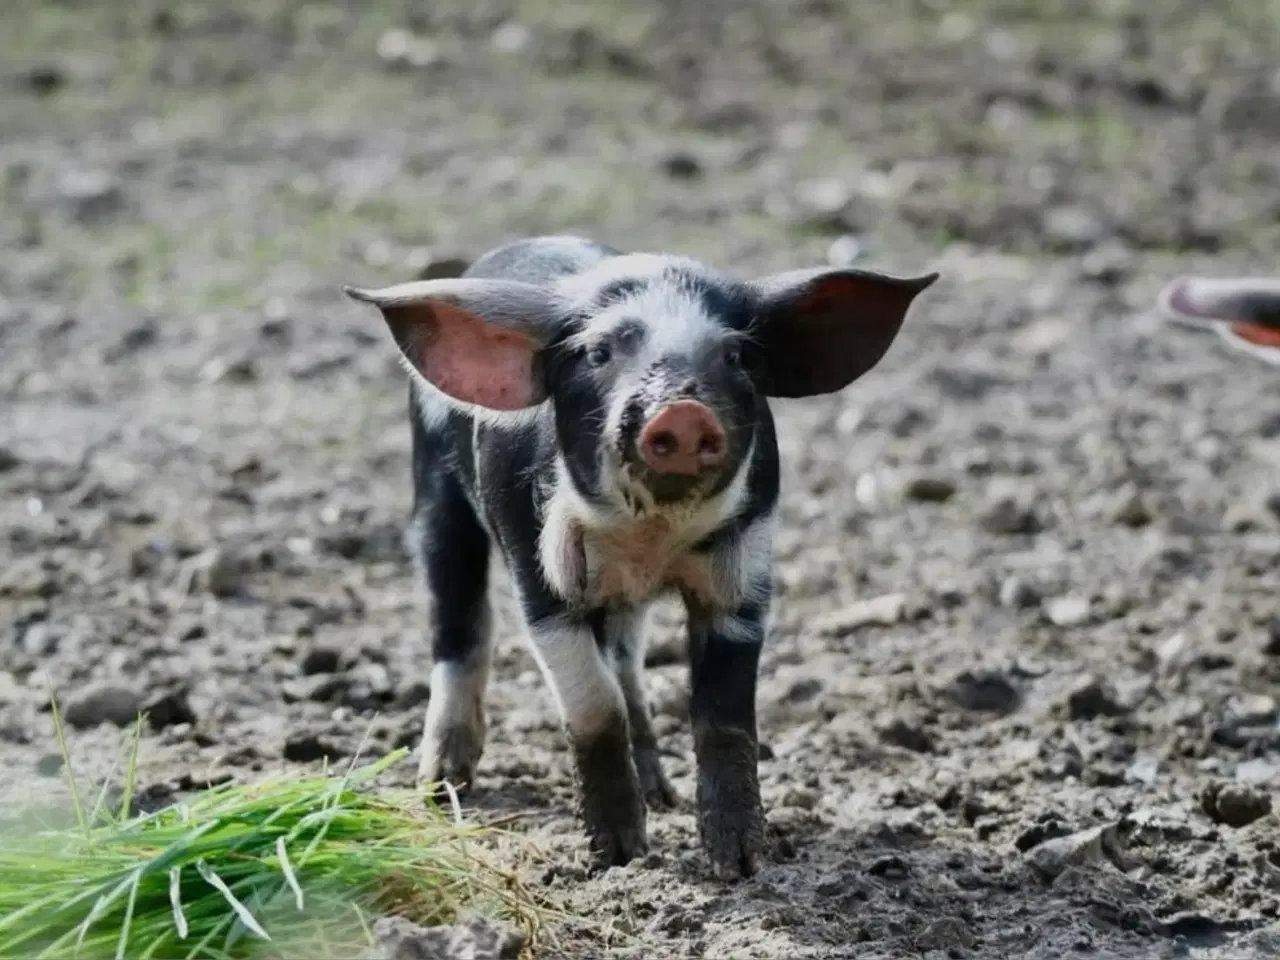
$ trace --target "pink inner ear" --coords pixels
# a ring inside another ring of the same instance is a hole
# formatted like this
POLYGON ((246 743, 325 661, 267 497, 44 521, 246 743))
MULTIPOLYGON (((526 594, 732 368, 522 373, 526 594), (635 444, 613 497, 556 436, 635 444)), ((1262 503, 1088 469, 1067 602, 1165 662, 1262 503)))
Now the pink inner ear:
POLYGON ((535 405, 533 365, 535 346, 531 339, 515 331, 495 329, 461 308, 450 304, 436 303, 431 306, 432 318, 424 328, 417 331, 416 365, 425 378, 444 393, 464 402, 502 411, 515 411, 535 405))
POLYGON ((900 289, 866 278, 835 275, 823 278, 808 292, 799 305, 799 312, 820 315, 834 310, 841 314, 853 310, 861 323, 878 325, 889 324, 896 329, 906 313, 902 309, 903 293, 900 289))

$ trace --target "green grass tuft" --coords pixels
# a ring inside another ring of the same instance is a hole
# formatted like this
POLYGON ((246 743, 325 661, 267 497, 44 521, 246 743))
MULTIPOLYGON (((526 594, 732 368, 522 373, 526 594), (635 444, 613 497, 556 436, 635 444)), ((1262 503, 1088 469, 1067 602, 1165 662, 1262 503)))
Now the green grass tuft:
MULTIPOLYGON (((423 925, 452 922, 464 909, 512 921, 533 938, 544 910, 513 876, 487 860, 474 842, 495 828, 465 823, 456 804, 450 812, 425 803, 417 793, 371 793, 370 783, 407 753, 402 750, 343 775, 274 779, 250 785, 224 783, 152 813, 130 817, 127 812, 134 787, 139 728, 132 737, 120 810, 112 811, 102 799, 87 810, 73 774, 69 774, 75 821, 59 826, 40 825, 29 815, 0 842, 0 958, 157 958, 306 957, 310 960, 358 956, 367 945, 373 919, 394 914, 423 925)), ((55 724, 65 757, 65 739, 55 706, 55 724)))

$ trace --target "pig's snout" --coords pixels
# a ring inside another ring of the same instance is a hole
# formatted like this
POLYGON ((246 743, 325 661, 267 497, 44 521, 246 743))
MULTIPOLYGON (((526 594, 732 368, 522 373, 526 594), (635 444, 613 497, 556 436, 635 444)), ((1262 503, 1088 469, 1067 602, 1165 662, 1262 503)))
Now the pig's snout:
POLYGON ((705 470, 717 468, 724 463, 726 451, 726 439, 724 429, 710 409, 697 401, 683 400, 666 405, 649 420, 642 431, 639 444, 641 457, 648 467, 659 474, 695 476, 705 470))

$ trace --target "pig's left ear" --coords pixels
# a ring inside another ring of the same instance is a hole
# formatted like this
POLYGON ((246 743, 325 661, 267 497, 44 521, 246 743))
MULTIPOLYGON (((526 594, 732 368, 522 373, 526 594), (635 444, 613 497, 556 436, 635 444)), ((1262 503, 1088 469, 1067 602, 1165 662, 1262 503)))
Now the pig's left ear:
POLYGON ((562 307, 552 292, 531 284, 499 280, 453 278, 405 283, 381 289, 342 288, 350 298, 378 306, 404 358, 419 377, 454 400, 499 411, 514 411, 537 405, 547 398, 540 353, 555 334, 562 307))
POLYGON ((858 269, 812 269, 784 273, 757 280, 753 285, 758 297, 758 320, 752 331, 764 357, 766 395, 782 398, 805 397, 834 392, 845 387, 877 365, 894 340, 914 299, 938 279, 938 272, 914 278, 900 278, 858 269))

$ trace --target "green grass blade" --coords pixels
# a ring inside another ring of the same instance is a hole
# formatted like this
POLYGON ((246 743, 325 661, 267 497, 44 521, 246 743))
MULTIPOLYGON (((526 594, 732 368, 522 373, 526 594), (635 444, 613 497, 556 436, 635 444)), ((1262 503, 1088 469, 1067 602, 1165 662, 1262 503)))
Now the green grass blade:
POLYGON ((115 960, 125 960, 125 953, 131 932, 139 885, 142 877, 142 868, 135 871, 124 918, 122 922, 116 948, 115 960))
POLYGON ((196 870, 204 880, 220 892, 242 924, 263 940, 270 942, 271 938, 249 911, 233 893, 225 883, 208 865, 203 859, 196 862, 196 870))
POLYGON ((181 875, 181 866, 174 866, 169 871, 169 895, 175 929, 180 940, 187 940, 189 928, 185 914, 182 908, 180 879, 181 875))
POLYGON ((66 773, 76 820, 82 833, 88 835, 88 827, 71 758, 60 711, 58 707, 56 697, 51 697, 50 700, 54 730, 66 773))
POLYGON ((140 713, 136 720, 130 740, 130 746, 129 755, 125 770, 124 786, 120 805, 119 820, 123 822, 129 819, 136 782, 137 763, 139 748, 143 733, 144 716, 140 713))
POLYGON ((284 837, 278 837, 276 841, 276 852, 282 872, 294 895, 296 907, 299 912, 304 911, 304 895, 288 858, 284 837))

